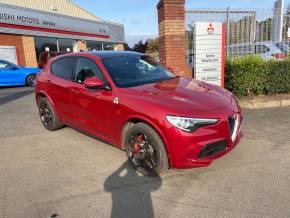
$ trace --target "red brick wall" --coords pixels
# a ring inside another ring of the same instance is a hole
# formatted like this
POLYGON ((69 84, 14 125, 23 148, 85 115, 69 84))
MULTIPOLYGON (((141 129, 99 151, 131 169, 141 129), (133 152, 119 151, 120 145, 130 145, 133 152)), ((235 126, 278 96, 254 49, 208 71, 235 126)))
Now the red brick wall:
POLYGON ((12 46, 16 46, 17 49, 19 53, 20 65, 23 66, 33 67, 37 67, 37 63, 35 49, 34 38, 30 36, 15 35, 9 34, 0 34, 0 45, 12 46))
POLYGON ((192 77, 192 70, 190 66, 186 64, 185 55, 185 47, 186 43, 185 32, 185 25, 184 27, 185 19, 185 0, 160 0, 157 6, 158 12, 159 39, 160 43, 159 50, 160 60, 162 64, 175 70, 176 73, 180 75, 192 77))
POLYGON ((77 42, 77 46, 78 52, 82 50, 83 51, 87 51, 87 47, 86 42, 82 40, 78 40, 77 42))

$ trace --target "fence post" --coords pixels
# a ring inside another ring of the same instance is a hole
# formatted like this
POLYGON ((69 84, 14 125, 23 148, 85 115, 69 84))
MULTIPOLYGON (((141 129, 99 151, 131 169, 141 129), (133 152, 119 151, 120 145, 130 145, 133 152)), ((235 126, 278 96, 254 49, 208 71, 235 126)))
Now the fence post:
POLYGON ((226 20, 227 24, 226 31, 227 32, 226 35, 226 59, 228 59, 228 46, 230 43, 229 44, 230 36, 230 16, 229 18, 230 14, 230 7, 228 7, 227 10, 226 20))

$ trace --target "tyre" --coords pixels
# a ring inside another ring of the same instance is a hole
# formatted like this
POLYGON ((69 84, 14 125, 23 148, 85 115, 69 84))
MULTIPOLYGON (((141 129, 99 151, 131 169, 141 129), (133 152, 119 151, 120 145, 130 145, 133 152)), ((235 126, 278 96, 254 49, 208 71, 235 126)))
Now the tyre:
POLYGON ((36 75, 37 74, 31 74, 27 76, 25 82, 27 86, 33 86, 36 75))
POLYGON ((130 126, 125 133, 125 141, 124 139, 126 152, 130 164, 138 171, 144 175, 149 176, 156 176, 161 173, 168 169, 168 159, 166 151, 163 143, 160 137, 153 128, 148 125, 144 123, 138 123, 130 126))
POLYGON ((60 122, 51 104, 47 98, 42 97, 39 101, 39 115, 42 123, 44 127, 48 130, 53 131, 59 129, 63 127, 62 123, 60 122))

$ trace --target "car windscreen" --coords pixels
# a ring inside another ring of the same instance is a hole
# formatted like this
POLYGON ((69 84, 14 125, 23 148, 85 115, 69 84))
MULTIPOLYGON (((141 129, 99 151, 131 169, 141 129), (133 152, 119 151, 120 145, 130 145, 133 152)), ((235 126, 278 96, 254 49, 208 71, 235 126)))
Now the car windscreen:
POLYGON ((102 61, 108 72, 115 83, 117 87, 123 88, 143 85, 145 84, 158 82, 172 79, 176 77, 175 75, 156 61, 148 56, 136 55, 131 55, 129 56, 124 56, 105 58, 102 61))

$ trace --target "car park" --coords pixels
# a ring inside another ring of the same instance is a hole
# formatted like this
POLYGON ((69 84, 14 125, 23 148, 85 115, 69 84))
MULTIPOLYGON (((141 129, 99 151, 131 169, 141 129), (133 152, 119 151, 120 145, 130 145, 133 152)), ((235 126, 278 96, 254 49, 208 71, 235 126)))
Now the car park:
POLYGON ((278 44, 274 42, 268 41, 263 41, 265 42, 246 43, 242 43, 230 45, 228 48, 228 52, 229 56, 233 56, 233 57, 237 56, 241 56, 255 54, 259 55, 262 59, 267 60, 273 59, 280 60, 286 58, 288 54, 284 52, 286 46, 283 46, 283 49, 278 46, 281 44, 278 44))
POLYGON ((71 126, 103 140, 121 149, 126 151, 130 164, 140 172, 146 175, 154 175, 170 168, 187 168, 208 166, 216 159, 230 152, 238 143, 242 136, 240 129, 242 121, 241 110, 235 97, 228 91, 219 87, 184 77, 179 77, 153 59, 143 54, 132 52, 84 52, 59 56, 50 60, 37 79, 35 95, 41 121, 45 128, 52 131, 61 128, 65 125, 71 126))
POLYGON ((23 85, 32 86, 34 83, 35 76, 40 72, 40 68, 34 68, 24 67, 18 66, 5 60, 0 60, 0 86, 21 86, 23 85))

